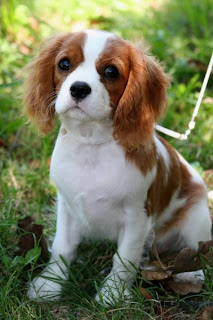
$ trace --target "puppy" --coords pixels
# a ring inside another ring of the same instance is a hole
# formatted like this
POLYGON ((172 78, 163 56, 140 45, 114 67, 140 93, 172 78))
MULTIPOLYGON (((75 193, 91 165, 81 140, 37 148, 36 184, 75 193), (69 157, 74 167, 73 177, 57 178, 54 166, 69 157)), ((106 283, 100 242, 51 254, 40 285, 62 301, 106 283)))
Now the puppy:
POLYGON ((128 296, 131 285, 143 254, 146 241, 154 229, 156 243, 160 252, 169 251, 177 251, 185 247, 198 248, 198 242, 211 239, 211 221, 207 201, 205 185, 200 177, 178 153, 164 140, 156 135, 154 131, 155 123, 165 111, 166 99, 166 89, 169 84, 169 78, 156 60, 137 47, 111 33, 93 30, 88 30, 83 32, 71 33, 55 36, 46 42, 37 58, 31 65, 24 99, 25 109, 30 117, 44 134, 53 129, 55 116, 59 117, 61 126, 52 156, 50 174, 58 190, 57 215, 57 230, 53 244, 50 262, 41 276, 35 278, 30 285, 28 296, 32 299, 55 299, 60 295, 61 284, 47 278, 54 276, 65 280, 68 276, 65 264, 70 264, 74 258, 77 247, 84 237, 101 240, 109 239, 117 243, 117 251, 114 255, 112 269, 96 297, 106 304, 122 297, 128 296))

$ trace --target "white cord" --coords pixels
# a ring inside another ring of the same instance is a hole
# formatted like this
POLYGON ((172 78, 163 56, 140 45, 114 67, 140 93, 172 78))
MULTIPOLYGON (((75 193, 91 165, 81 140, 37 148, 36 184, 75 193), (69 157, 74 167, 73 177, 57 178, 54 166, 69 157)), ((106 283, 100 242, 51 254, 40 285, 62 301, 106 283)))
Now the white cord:
POLYGON ((188 128, 184 134, 179 133, 172 130, 168 129, 156 124, 155 128, 160 132, 161 132, 174 138, 182 140, 186 140, 188 137, 192 129, 194 129, 195 125, 195 119, 198 113, 206 88, 213 66, 213 52, 206 72, 205 76, 199 95, 196 105, 193 112, 192 117, 188 125, 188 128))

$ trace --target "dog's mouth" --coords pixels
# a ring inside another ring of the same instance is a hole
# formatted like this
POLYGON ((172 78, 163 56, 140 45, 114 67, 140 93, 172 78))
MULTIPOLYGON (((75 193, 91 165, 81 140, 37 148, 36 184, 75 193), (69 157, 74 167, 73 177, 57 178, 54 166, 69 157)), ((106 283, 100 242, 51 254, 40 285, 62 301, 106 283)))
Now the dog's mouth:
POLYGON ((77 111, 86 113, 78 106, 80 105, 73 105, 75 106, 70 106, 66 107, 66 108, 63 112, 64 114, 68 112, 77 111))
POLYGON ((85 113, 85 111, 78 105, 76 105, 68 109, 72 111, 70 112, 74 111, 72 112, 76 112, 85 113))
POLYGON ((79 119, 91 119, 90 115, 81 107, 77 104, 73 105, 70 105, 66 106, 62 112, 60 112, 60 113, 63 118, 64 119, 68 118, 79 119))

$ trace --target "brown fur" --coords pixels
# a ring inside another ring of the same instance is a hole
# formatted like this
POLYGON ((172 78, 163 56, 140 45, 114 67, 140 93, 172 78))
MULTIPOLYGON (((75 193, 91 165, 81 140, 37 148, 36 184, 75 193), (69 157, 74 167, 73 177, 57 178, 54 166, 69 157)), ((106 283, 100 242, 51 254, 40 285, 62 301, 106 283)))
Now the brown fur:
POLYGON ((70 73, 74 71, 84 60, 83 46, 86 39, 86 34, 83 32, 79 32, 77 33, 69 34, 69 36, 68 37, 64 39, 63 45, 55 58, 55 63, 54 82, 56 90, 56 93, 58 93, 60 89, 63 82, 68 75, 70 73), (63 71, 59 70, 58 65, 58 63, 64 58, 68 58, 70 61, 72 65, 71 69, 67 71, 63 71))
POLYGON ((162 68, 158 62, 153 58, 144 54, 142 50, 124 40, 118 38, 108 41, 96 64, 97 69, 101 76, 107 65, 114 65, 118 68, 120 75, 119 79, 110 80, 102 79, 106 89, 109 93, 112 109, 116 108, 114 115, 114 137, 129 151, 138 149, 141 144, 147 144, 151 143, 154 129, 154 124, 164 111, 166 103, 166 89, 170 82, 168 76, 164 73, 162 68))
POLYGON ((191 178, 191 176, 188 170, 185 165, 181 163, 181 188, 179 194, 179 198, 182 199, 182 198, 186 199, 186 202, 184 206, 176 211, 173 215, 171 219, 165 223, 163 227, 161 227, 158 231, 158 235, 166 233, 177 225, 186 218, 186 216, 188 212, 193 205, 198 202, 198 199, 203 198, 204 198, 206 194, 206 190, 204 185, 202 184, 194 183, 191 178))
POLYGON ((165 233, 185 219, 185 216, 190 208, 201 198, 206 194, 205 186, 203 184, 199 184, 192 181, 192 177, 187 168, 179 159, 178 155, 174 149, 163 139, 160 136, 159 139, 167 150, 170 160, 170 169, 168 173, 166 166, 162 157, 157 157, 157 173, 154 181, 148 191, 146 205, 147 212, 149 216, 155 214, 161 215, 168 206, 175 191, 178 191, 178 198, 182 199, 186 199, 185 205, 174 213, 171 219, 166 222, 163 227, 158 230, 158 234, 162 234, 165 233))
POLYGON ((140 145, 138 149, 131 151, 126 151, 126 158, 128 161, 132 161, 140 170, 144 175, 146 175, 148 171, 152 170, 153 168, 156 164, 156 149, 154 144, 153 143, 149 145, 140 145))
MULTIPOLYGON (((116 38, 107 41, 106 46, 96 62, 96 68, 102 82, 109 94, 114 124, 114 136, 126 150, 126 159, 133 162, 141 171, 145 175, 156 166, 156 176, 147 194, 146 209, 148 215, 161 214, 168 206, 175 191, 179 191, 178 198, 187 200, 184 207, 175 211, 173 217, 157 232, 165 233, 185 218, 185 214, 205 191, 204 185, 191 182, 192 178, 186 166, 181 162, 175 150, 164 140, 160 138, 168 153, 170 160, 170 169, 167 168, 163 157, 158 154, 153 140, 154 134, 154 125, 165 110, 166 102, 166 90, 170 81, 160 65, 154 58, 147 55, 139 48, 122 39, 116 38), (108 65, 114 65, 118 68, 120 76, 115 79, 108 79, 102 75, 108 65)), ((29 76, 26 82, 27 89, 24 98, 25 109, 30 119, 35 121, 42 132, 46 133, 53 128, 55 110, 54 103, 56 96, 60 89, 64 79, 84 61, 83 47, 86 37, 86 33, 71 33, 50 38, 42 48, 38 58, 28 67, 29 76), (73 68, 65 72, 58 69, 58 62, 64 58, 69 58, 73 68)), ((62 128, 61 134, 65 134, 62 128)))
MULTIPOLYGON (((116 105, 117 109, 114 115, 114 136, 128 151, 138 149, 140 144, 146 144, 151 142, 153 130, 153 126, 156 121, 163 112, 166 100, 166 88, 169 84, 169 78, 163 71, 159 64, 151 57, 146 56, 141 50, 124 40, 118 38, 109 40, 102 54, 99 58, 96 64, 97 70, 100 74, 100 77, 109 93, 112 110, 116 105), (101 76, 106 66, 115 64, 117 66, 121 76, 114 81, 109 81, 101 76)), ((46 41, 39 55, 33 63, 28 66, 29 76, 26 80, 26 92, 24 98, 24 108, 30 119, 34 121, 43 133, 47 133, 53 129, 55 111, 54 104, 55 98, 66 76, 76 68, 84 59, 82 50, 86 35, 82 32, 80 33, 68 34, 53 37, 46 41), (61 72, 57 67, 57 63, 63 58, 69 58, 73 64, 73 68, 67 72, 61 72)))
POLYGON ((129 75, 127 84, 124 92, 118 104, 117 110, 114 115, 114 137, 118 139, 123 146, 129 151, 138 149, 141 144, 147 144, 152 143, 152 139, 154 130, 154 125, 164 111, 166 103, 166 88, 169 84, 169 78, 163 71, 158 62, 154 60, 154 58, 146 56, 143 52, 132 45, 128 44, 129 48, 129 75))
POLYGON ((163 159, 161 155, 156 158, 156 176, 149 190, 148 190, 146 206, 148 215, 157 214, 161 214, 163 211, 169 204, 174 193, 178 188, 181 184, 181 177, 180 162, 177 155, 175 151, 164 139, 160 138, 161 142, 163 143, 166 148, 170 158, 170 168, 169 173, 163 159))
MULTIPOLYGON (((66 73, 62 73, 58 75, 59 72, 55 63, 56 56, 60 53, 62 47, 64 47, 58 60, 69 56, 71 51, 70 47, 70 43, 73 39, 72 34, 68 33, 67 34, 54 36, 49 39, 44 43, 38 56, 33 63, 27 66, 26 70, 30 73, 25 82, 25 86, 26 88, 24 98, 24 110, 28 115, 29 119, 35 122, 42 133, 46 134, 53 129, 55 112, 54 103, 56 96, 56 89, 59 89, 66 73)), ((75 39, 81 48, 84 40, 81 32, 77 38, 75 34, 75 39)), ((82 56, 80 56, 82 61, 82 56)))
POLYGON ((105 87, 108 92, 110 97, 110 101, 112 109, 113 114, 114 109, 117 105, 125 90, 128 80, 130 70, 129 57, 129 46, 126 41, 118 38, 115 39, 109 39, 106 44, 102 54, 99 57, 96 63, 96 67, 101 79, 105 87), (109 80, 102 76, 103 73, 107 66, 112 65, 116 66, 119 71, 120 75, 118 79, 109 80))

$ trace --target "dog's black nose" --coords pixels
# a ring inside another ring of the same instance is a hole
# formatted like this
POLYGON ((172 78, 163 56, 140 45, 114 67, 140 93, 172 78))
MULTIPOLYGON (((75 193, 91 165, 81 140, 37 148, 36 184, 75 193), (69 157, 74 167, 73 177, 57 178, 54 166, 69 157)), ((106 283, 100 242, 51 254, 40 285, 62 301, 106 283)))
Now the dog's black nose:
POLYGON ((87 83, 79 81, 75 81, 70 88, 71 96, 76 100, 81 100, 83 99, 91 93, 91 88, 87 83))

